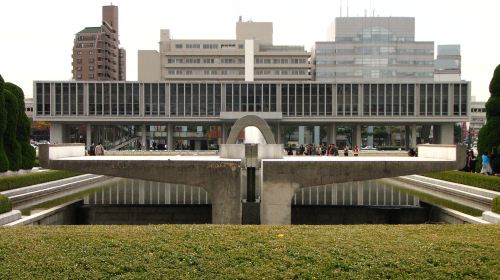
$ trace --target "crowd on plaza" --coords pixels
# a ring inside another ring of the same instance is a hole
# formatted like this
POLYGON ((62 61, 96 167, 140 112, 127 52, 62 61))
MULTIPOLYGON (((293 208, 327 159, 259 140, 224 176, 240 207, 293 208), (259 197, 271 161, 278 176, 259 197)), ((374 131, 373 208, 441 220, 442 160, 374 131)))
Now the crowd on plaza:
MULTIPOLYGON (((294 148, 290 144, 286 149, 287 155, 308 156, 339 156, 339 147, 335 144, 327 144, 329 145, 319 144, 320 145, 309 144, 305 145, 301 144, 301 145, 294 148)), ((340 148, 343 152, 344 156, 349 156, 349 146, 344 144, 344 148, 340 148)), ((356 144, 351 152, 355 156, 359 156, 359 148, 356 144)))

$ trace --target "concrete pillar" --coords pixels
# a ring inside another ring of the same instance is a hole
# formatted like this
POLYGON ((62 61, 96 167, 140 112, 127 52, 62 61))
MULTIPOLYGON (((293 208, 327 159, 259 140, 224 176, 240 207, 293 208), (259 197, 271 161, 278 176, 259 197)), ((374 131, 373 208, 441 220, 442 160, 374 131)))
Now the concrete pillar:
POLYGON ((446 124, 442 124, 439 126, 439 130, 440 144, 454 144, 454 124, 452 123, 444 123, 446 124))
POLYGON ((328 126, 328 132, 327 130, 328 138, 328 143, 331 144, 336 144, 337 132, 336 128, 336 124, 334 123, 329 125, 328 126))
POLYGON ((372 126, 368 126, 367 129, 367 146, 369 146, 373 147, 374 145, 373 141, 373 137, 374 127, 372 126))
POLYGON ((298 136, 299 145, 304 144, 305 144, 305 127, 303 126, 299 126, 299 138, 298 136))
POLYGON ((361 125, 360 124, 356 124, 353 128, 354 129, 353 136, 354 136, 353 145, 356 145, 361 148, 362 144, 361 127, 361 125))
POLYGON ((262 190, 261 205, 261 224, 276 225, 284 225, 291 224, 291 210, 292 200, 295 190, 299 189, 299 185, 292 183, 276 183, 264 182, 262 190))
POLYGON ((92 128, 91 124, 87 123, 89 124, 86 124, 86 150, 89 150, 92 143, 91 134, 91 128, 92 128))
POLYGON ((174 149, 173 142, 173 126, 172 124, 168 124, 167 127, 167 150, 172 150, 174 149))
POLYGON ((277 123, 276 126, 275 138, 276 144, 282 144, 283 142, 281 132, 281 127, 280 123, 277 123))
POLYGON ((416 147, 417 143, 417 132, 416 125, 414 124, 412 125, 411 126, 411 139, 410 144, 409 142, 410 147, 416 147))
POLYGON ((222 141, 223 144, 226 144, 227 140, 227 125, 226 123, 222 123, 221 133, 222 141))
POLYGON ((405 128, 405 148, 408 149, 410 148, 410 126, 406 125, 405 128))
POLYGON ((141 126, 141 150, 147 150, 147 146, 145 145, 147 145, 146 130, 146 126, 147 125, 143 124, 141 126))
POLYGON ((50 143, 53 144, 58 144, 63 143, 63 137, 64 133, 63 128, 64 128, 63 124, 51 122, 50 125, 50 143))
POLYGON ((314 126, 314 137, 313 141, 315 145, 319 145, 321 141, 320 136, 320 126, 314 126))

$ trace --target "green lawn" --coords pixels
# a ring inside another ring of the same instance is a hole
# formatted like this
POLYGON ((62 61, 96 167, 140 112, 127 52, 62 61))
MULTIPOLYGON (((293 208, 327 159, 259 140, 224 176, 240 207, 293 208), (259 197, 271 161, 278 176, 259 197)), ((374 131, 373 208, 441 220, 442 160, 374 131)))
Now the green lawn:
POLYGON ((84 226, 0 227, 0 279, 223 279, 373 279, 388 278, 411 279, 499 279, 500 268, 500 225, 405 225, 391 226, 383 225, 337 226, 229 226, 207 225, 163 225, 159 226, 84 226))
POLYGON ((0 177, 0 191, 4 191, 23 187, 47 182, 66 178, 76 176, 81 174, 74 172, 63 171, 53 170, 48 171, 40 172, 23 175, 8 176, 4 176, 0 177))
POLYGON ((476 187, 491 190, 500 192, 500 177, 492 176, 488 176, 483 174, 475 173, 471 173, 459 171, 445 171, 447 172, 429 173, 423 175, 425 176, 433 178, 462 184, 476 187))

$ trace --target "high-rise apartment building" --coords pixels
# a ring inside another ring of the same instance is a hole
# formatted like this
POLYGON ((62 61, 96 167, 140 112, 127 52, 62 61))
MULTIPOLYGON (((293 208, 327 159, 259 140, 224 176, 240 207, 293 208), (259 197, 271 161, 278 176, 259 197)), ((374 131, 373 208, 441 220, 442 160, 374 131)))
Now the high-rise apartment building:
POLYGON ((153 50, 138 50, 138 80, 143 81, 175 80, 180 81, 212 80, 233 81, 311 80, 310 65, 309 61, 310 53, 304 50, 304 46, 276 46, 272 44, 273 27, 271 22, 244 22, 240 19, 236 26, 236 40, 186 40, 172 39, 169 30, 160 30, 160 52, 153 50))
POLYGON ((335 41, 316 42, 314 55, 316 80, 321 81, 350 82, 392 82, 407 81, 424 82, 433 81, 434 63, 434 42, 425 42, 415 41, 415 19, 408 17, 340 17, 335 20, 334 32, 329 39, 335 41))
POLYGON ((102 25, 99 27, 86 27, 75 35, 72 59, 72 64, 73 68, 72 72, 74 80, 126 80, 126 54, 125 49, 119 47, 118 16, 118 7, 111 5, 102 7, 102 25))

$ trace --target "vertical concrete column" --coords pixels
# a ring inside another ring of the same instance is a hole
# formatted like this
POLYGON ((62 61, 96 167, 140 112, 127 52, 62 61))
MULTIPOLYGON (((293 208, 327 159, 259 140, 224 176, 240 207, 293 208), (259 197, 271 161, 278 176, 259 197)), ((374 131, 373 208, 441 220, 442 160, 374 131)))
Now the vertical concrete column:
POLYGON ((361 127, 361 125, 360 124, 356 124, 353 129, 354 129, 354 134, 355 138, 353 142, 355 142, 352 144, 356 145, 361 148, 362 144, 361 127))
POLYGON ((254 51, 255 53, 254 44, 254 40, 249 39, 251 40, 245 40, 245 81, 254 81, 254 51))
POLYGON ((64 134, 63 128, 63 124, 51 122, 50 125, 50 143, 53 144, 58 144, 63 143, 63 132, 64 134))
POLYGON ((222 144, 226 144, 227 140, 227 124, 223 122, 222 125, 221 132, 222 136, 221 134, 222 140, 222 144))
POLYGON ((167 150, 173 150, 173 126, 172 124, 168 124, 167 127, 167 150))
POLYGON ((410 126, 406 125, 405 128, 405 148, 408 149, 410 148, 410 126))
POLYGON ((92 127, 90 123, 89 123, 87 124, 86 125, 86 149, 89 150, 92 142, 91 137, 91 129, 92 127))
POLYGON ((328 143, 331 144, 336 144, 337 132, 336 124, 335 123, 331 123, 333 124, 328 125, 328 132, 327 130, 328 136, 328 143))
POLYGON ((263 184, 261 202, 261 224, 276 225, 284 225, 291 224, 291 208, 292 200, 295 190, 299 189, 299 185, 294 183, 276 183, 264 182, 263 184))
POLYGON ((146 130, 146 126, 147 125, 143 124, 141 126, 141 150, 147 150, 146 143, 147 145, 146 130))
POLYGON ((373 142, 373 137, 374 127, 372 126, 368 126, 367 129, 367 146, 369 146, 373 147, 374 143, 373 142))
POLYGON ((241 224, 242 219, 241 190, 241 168, 228 169, 228 168, 215 168, 210 168, 210 172, 208 180, 208 186, 206 189, 210 195, 212 203, 212 224, 241 224))
POLYGON ((416 147, 417 143, 417 131, 416 126, 417 125, 413 124, 411 126, 411 139, 410 144, 409 142, 410 147, 416 147))
POLYGON ((276 125, 276 133, 275 138, 276 144, 282 144, 283 142, 281 132, 281 126, 279 122, 276 125))
POLYGON ((439 127, 439 132, 440 144, 454 144, 454 130, 453 123, 444 123, 446 124, 441 124, 439 127))
POLYGON ((315 145, 319 145, 321 141, 320 136, 320 126, 314 126, 314 137, 313 141, 315 145))
POLYGON ((299 145, 304 144, 305 144, 305 127, 303 126, 299 126, 299 137, 298 142, 299 140, 299 145))

